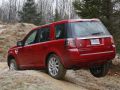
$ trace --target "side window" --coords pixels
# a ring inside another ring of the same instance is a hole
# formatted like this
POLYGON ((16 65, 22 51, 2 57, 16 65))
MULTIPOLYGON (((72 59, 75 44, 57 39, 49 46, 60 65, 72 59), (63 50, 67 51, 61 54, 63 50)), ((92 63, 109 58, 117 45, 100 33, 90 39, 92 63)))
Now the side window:
POLYGON ((50 27, 43 27, 45 28, 41 28, 39 31, 39 32, 38 39, 39 37, 38 42, 43 42, 51 40, 50 39, 50 27))
POLYGON ((55 38, 57 39, 61 39, 65 38, 65 31, 66 33, 65 28, 65 24, 58 24, 60 25, 56 25, 55 28, 55 38))
POLYGON ((37 31, 33 31, 28 37, 25 42, 25 46, 26 45, 34 44, 35 42, 37 31))

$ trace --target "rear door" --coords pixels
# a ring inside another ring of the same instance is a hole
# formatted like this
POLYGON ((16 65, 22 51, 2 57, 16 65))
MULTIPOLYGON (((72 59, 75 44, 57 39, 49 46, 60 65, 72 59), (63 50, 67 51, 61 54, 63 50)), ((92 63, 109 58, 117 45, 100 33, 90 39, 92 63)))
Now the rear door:
POLYGON ((35 48, 36 54, 36 58, 35 63, 34 63, 36 67, 44 67, 45 63, 46 56, 48 52, 49 46, 49 44, 48 44, 50 41, 50 26, 47 26, 40 28, 38 33, 37 40, 37 44, 35 45, 36 47, 35 48))

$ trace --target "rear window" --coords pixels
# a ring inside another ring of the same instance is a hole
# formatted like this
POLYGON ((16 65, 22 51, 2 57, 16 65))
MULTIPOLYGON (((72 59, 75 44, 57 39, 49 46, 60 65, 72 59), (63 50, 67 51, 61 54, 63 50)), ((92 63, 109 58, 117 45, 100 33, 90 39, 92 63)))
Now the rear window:
POLYGON ((69 23, 68 32, 69 30, 72 31, 72 37, 81 37, 90 36, 97 35, 95 36, 106 35, 110 35, 110 34, 107 30, 105 26, 99 21, 86 21, 82 22, 75 22, 69 23))

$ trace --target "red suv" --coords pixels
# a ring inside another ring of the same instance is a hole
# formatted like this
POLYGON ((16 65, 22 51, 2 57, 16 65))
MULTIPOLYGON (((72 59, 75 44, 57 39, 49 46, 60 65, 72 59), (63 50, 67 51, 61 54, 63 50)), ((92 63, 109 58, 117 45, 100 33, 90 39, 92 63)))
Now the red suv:
POLYGON ((46 25, 41 26, 34 29, 21 41, 17 41, 17 46, 11 48, 8 52, 8 64, 9 68, 13 70, 24 69, 47 69, 48 74, 54 78, 59 79, 63 78, 65 74, 67 69, 72 69, 89 68, 92 75, 96 77, 102 77, 106 75, 109 69, 110 63, 111 65, 111 61, 115 56, 115 45, 112 37, 105 27, 101 22, 99 19, 79 19, 77 20, 65 20, 57 22, 56 22, 46 25))

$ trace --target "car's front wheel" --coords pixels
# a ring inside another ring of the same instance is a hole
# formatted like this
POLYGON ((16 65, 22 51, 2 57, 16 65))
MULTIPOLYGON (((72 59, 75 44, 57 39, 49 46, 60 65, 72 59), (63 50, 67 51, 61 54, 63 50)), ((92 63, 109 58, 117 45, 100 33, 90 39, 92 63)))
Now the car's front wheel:
POLYGON ((62 64, 60 59, 57 55, 53 54, 49 56, 51 57, 48 58, 47 66, 48 74, 54 78, 56 79, 60 79, 64 78, 65 74, 66 74, 66 70, 62 64))
POLYGON ((16 63, 15 59, 11 59, 9 63, 9 70, 13 71, 18 70, 18 67, 16 63))
POLYGON ((112 62, 107 62, 107 63, 97 66, 92 66, 90 69, 91 74, 96 77, 103 77, 108 73, 111 63, 112 62))

